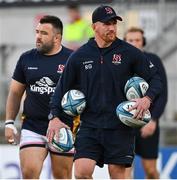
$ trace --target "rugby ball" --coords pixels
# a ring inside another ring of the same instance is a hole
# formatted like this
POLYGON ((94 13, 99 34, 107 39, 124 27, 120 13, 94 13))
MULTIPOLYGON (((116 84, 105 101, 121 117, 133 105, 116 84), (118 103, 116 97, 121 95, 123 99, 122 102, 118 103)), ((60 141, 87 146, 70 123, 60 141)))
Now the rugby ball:
POLYGON ((77 116, 81 114, 84 110, 86 106, 86 103, 85 96, 81 91, 73 89, 74 90, 69 90, 69 91, 65 93, 62 99, 61 104, 62 107, 64 112, 69 115, 75 117, 73 116, 77 116))
POLYGON ((56 134, 54 137, 52 141, 52 145, 57 151, 62 152, 67 152, 71 150, 73 148, 74 140, 71 130, 66 128, 61 128, 59 131, 59 138, 57 141, 56 134))
POLYGON ((124 89, 124 91, 126 95, 127 100, 131 100, 137 98, 142 98, 145 94, 149 87, 148 83, 142 78, 137 76, 130 78, 126 83, 124 89))
POLYGON ((117 106, 116 111, 116 113, 121 122, 130 127, 134 128, 138 128, 142 127, 148 123, 151 119, 151 115, 149 110, 146 111, 144 117, 141 119, 137 119, 133 118, 134 114, 136 113, 136 109, 129 111, 130 108, 135 105, 135 102, 133 101, 125 101, 123 102, 117 106))

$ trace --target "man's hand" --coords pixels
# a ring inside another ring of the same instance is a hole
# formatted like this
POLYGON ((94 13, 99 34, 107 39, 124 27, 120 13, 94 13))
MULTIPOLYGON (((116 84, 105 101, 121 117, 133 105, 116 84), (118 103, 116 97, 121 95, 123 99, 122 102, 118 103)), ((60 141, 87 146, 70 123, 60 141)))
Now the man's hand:
POLYGON ((59 139, 58 135, 59 137, 59 130, 62 128, 68 128, 69 130, 69 126, 68 126, 62 122, 59 118, 55 117, 55 118, 49 121, 49 123, 47 133, 47 138, 49 143, 51 143, 54 136, 56 136, 57 141, 59 139))
POLYGON ((153 135, 155 131, 157 125, 156 121, 151 120, 149 123, 148 123, 143 127, 142 127, 140 131, 141 131, 141 135, 143 138, 147 138, 149 136, 153 135))
POLYGON ((19 135, 17 130, 15 126, 14 125, 14 120, 6 120, 5 125, 5 137, 8 143, 10 144, 17 145, 19 141, 19 135))
POLYGON ((133 99, 131 100, 136 102, 136 103, 133 107, 128 110, 130 111, 134 109, 136 109, 136 112, 134 116, 133 117, 133 118, 138 119, 142 119, 144 116, 145 112, 149 109, 151 102, 151 100, 147 97, 146 96, 142 98, 133 99))

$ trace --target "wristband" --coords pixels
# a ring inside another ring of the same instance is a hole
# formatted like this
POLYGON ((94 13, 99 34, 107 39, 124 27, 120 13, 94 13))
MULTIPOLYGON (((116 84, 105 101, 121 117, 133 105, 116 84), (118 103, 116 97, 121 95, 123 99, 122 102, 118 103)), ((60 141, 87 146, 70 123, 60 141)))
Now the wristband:
POLYGON ((14 134, 17 134, 17 129, 14 125, 14 120, 6 120, 5 123, 5 128, 9 128, 13 130, 14 134))
POLYGON ((9 119, 11 120, 6 120, 5 123, 5 125, 12 124, 14 124, 14 120, 13 120, 9 119))

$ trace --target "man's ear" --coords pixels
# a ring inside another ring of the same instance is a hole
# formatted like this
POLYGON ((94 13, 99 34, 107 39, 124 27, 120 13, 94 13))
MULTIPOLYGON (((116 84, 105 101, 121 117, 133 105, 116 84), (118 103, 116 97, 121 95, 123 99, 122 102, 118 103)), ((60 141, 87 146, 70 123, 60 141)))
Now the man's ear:
POLYGON ((96 23, 92 24, 92 29, 95 30, 95 24, 96 23))
POLYGON ((62 39, 62 35, 59 33, 58 32, 56 36, 55 37, 56 42, 57 41, 61 41, 62 39))

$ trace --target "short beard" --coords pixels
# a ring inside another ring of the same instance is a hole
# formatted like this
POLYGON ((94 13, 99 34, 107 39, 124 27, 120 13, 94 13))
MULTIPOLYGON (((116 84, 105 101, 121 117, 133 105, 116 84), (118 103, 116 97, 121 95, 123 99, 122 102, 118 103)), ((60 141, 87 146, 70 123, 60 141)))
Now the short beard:
POLYGON ((111 43, 116 40, 116 37, 113 38, 109 39, 111 38, 107 38, 103 39, 106 41, 104 42, 111 43))
POLYGON ((105 42, 109 43, 113 42, 116 38, 116 34, 114 33, 110 34, 108 33, 104 35, 103 38, 105 42))
POLYGON ((36 47, 37 49, 40 53, 46 55, 44 54, 49 54, 53 48, 53 45, 44 45, 40 47, 36 47))

